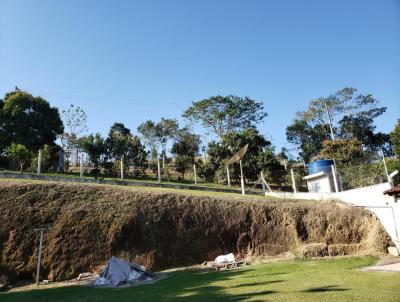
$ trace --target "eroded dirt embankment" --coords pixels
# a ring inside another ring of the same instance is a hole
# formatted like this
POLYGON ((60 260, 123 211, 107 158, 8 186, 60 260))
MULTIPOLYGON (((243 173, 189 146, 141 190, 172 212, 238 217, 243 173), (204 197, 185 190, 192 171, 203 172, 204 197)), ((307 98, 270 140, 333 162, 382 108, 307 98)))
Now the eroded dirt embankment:
POLYGON ((131 261, 144 265, 153 270, 193 264, 212 259, 219 254, 233 251, 237 254, 257 256, 276 255, 287 252, 300 255, 313 256, 352 254, 375 254, 384 252, 390 241, 377 219, 366 211, 332 203, 270 201, 259 198, 254 199, 235 197, 215 197, 157 191, 158 190, 133 189, 95 185, 43 183, 0 182, 0 270, 14 272, 18 278, 30 277, 34 274, 38 234, 33 231, 34 227, 47 226, 43 248, 42 272, 43 278, 54 280, 68 279, 103 264, 113 255, 121 256, 131 261))

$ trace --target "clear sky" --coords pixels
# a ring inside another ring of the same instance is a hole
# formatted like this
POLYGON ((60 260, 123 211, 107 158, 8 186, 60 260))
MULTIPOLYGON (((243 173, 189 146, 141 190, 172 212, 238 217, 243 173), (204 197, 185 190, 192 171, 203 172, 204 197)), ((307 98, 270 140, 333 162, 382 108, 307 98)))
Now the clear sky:
POLYGON ((0 95, 17 87, 45 98, 53 105, 61 109, 67 108, 69 104, 79 105, 87 112, 89 131, 107 134, 109 127, 118 120, 136 132, 136 127, 146 119, 157 120, 162 117, 181 118, 182 111, 194 101, 218 94, 247 96, 264 102, 269 117, 258 129, 279 148, 286 145, 285 128, 292 120, 296 111, 305 109, 310 99, 328 95, 345 86, 353 86, 363 93, 372 93, 389 110, 377 121, 378 130, 389 132, 400 115, 400 0, 352 1, 266 1, 169 0, 161 1, 38 1, 0 0, 0 95))

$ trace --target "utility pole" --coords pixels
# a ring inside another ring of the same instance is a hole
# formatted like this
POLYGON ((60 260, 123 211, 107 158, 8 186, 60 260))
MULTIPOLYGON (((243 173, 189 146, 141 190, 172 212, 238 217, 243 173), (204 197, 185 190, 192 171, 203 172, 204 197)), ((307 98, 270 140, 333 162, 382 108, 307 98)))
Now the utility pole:
POLYGON ((39 231, 40 233, 39 249, 38 252, 37 266, 36 275, 36 285, 39 285, 39 278, 40 270, 41 260, 42 248, 43 236, 43 232, 47 229, 45 228, 37 228, 39 229, 34 229, 35 231, 39 231))
POLYGON ((324 102, 325 108, 328 116, 330 129, 331 135, 332 142, 333 141, 335 141, 335 137, 334 135, 332 123, 332 119, 330 114, 329 107, 328 107, 326 102, 324 102))

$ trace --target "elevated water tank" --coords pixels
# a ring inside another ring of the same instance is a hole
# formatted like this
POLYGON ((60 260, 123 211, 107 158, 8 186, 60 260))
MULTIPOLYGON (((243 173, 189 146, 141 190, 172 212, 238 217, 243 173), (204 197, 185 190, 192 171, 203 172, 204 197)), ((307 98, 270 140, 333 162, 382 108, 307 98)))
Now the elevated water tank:
POLYGON ((329 159, 330 160, 317 160, 308 164, 307 165, 308 173, 309 175, 323 171, 329 173, 331 172, 331 165, 335 164, 334 163, 334 161, 329 159))

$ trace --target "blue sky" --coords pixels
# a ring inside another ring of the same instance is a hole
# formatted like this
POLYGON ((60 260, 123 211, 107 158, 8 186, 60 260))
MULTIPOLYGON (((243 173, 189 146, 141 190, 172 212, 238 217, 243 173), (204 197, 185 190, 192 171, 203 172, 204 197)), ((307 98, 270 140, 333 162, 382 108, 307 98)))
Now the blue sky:
POLYGON ((106 135, 110 126, 117 121, 134 130, 144 120, 165 117, 181 118, 182 111, 194 101, 218 94, 246 96, 263 101, 269 116, 258 129, 279 148, 286 145, 285 130, 297 111, 306 109, 310 99, 328 95, 345 86, 353 86, 363 93, 372 93, 389 110, 377 122, 378 130, 389 132, 400 115, 400 0, 368 1, 186 1, 38 1, 0 0, 0 95, 17 87, 43 97, 62 110, 70 104, 80 105, 87 113, 90 132, 100 132, 106 135))

